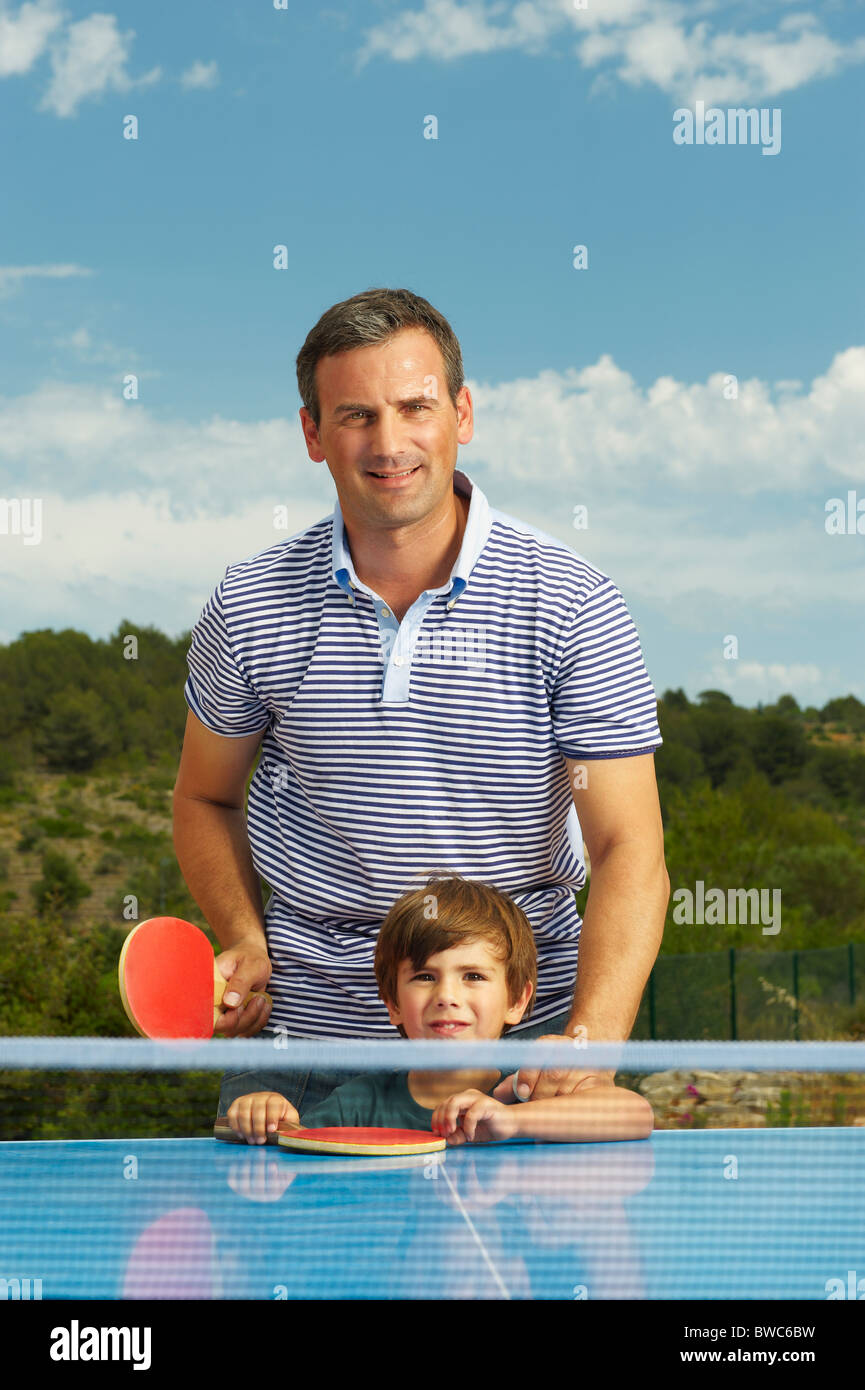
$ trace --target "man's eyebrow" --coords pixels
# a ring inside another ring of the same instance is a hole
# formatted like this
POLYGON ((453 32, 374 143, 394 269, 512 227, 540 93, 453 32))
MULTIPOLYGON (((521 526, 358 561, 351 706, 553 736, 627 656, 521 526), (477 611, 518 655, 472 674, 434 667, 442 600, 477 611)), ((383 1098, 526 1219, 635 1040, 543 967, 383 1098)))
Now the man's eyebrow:
MULTIPOLYGON (((373 407, 366 403, 358 402, 344 402, 335 407, 333 412, 334 416, 359 410, 366 411, 373 411, 373 407)), ((423 403, 428 404, 435 404, 437 398, 421 394, 400 400, 397 404, 403 406, 423 403)))

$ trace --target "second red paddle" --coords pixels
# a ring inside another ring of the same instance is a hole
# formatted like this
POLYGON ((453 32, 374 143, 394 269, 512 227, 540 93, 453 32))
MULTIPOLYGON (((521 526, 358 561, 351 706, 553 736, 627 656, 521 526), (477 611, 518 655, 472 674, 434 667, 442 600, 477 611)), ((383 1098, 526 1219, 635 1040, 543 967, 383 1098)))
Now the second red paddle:
MULTIPOLYGON (((148 919, 134 927, 126 938, 119 958, 119 984, 122 1001, 128 1017, 140 1034, 153 1039, 210 1038, 223 1008, 223 997, 227 984, 216 965, 213 948, 204 931, 188 921, 171 917, 148 919)), ((250 993, 244 1003, 259 996, 250 993)))

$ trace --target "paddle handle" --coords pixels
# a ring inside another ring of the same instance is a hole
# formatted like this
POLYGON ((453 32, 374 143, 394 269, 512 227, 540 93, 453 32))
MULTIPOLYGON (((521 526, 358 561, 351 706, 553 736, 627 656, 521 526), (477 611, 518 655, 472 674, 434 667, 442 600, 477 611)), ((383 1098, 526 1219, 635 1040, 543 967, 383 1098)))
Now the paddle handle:
MULTIPOLYGON (((228 983, 223 977, 214 960, 214 1027, 220 1015, 225 1011, 223 1004, 223 997, 228 983)), ((251 1000, 261 997, 267 998, 272 1007, 272 999, 265 991, 260 992, 250 992, 243 1001, 244 1008, 251 1000)))

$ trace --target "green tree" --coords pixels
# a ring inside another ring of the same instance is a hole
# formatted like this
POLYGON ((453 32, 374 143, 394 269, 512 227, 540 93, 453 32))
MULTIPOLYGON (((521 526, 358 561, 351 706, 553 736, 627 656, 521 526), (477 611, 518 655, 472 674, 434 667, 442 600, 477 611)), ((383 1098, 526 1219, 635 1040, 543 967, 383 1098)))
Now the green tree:
POLYGON ((59 694, 51 711, 43 720, 38 731, 37 746, 51 768, 81 770, 89 768, 111 747, 112 736, 108 709, 96 691, 69 691, 59 694))
POLYGON ((42 856, 42 878, 33 885, 32 892, 40 912, 64 909, 74 909, 82 899, 90 895, 92 891, 80 877, 68 857, 56 849, 47 849, 42 856))
POLYGON ((784 715, 766 713, 759 717, 752 726, 751 750, 754 763, 774 785, 797 775, 807 762, 808 746, 802 726, 784 715))
POLYGON ((736 708, 722 692, 703 692, 701 699, 708 695, 721 697, 707 699, 695 711, 693 717, 700 755, 713 787, 720 787, 733 773, 746 773, 754 770, 748 733, 748 712, 736 708))
POLYGON ((836 698, 827 702, 822 711, 822 719, 827 722, 846 725, 849 729, 859 732, 865 731, 865 705, 850 693, 848 696, 836 698))
POLYGON ((691 708, 689 700, 684 690, 681 687, 675 690, 668 689, 664 693, 661 703, 667 710, 674 710, 686 712, 691 708))

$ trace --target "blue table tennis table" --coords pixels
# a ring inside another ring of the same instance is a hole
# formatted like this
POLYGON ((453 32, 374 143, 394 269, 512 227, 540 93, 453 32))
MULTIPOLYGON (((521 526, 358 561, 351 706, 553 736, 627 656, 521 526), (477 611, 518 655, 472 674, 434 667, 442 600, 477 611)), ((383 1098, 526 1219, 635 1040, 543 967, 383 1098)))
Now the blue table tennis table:
POLYGON ((409 1159, 345 1158, 225 1144, 211 1138, 5 1143, 0 1145, 0 1280, 6 1280, 6 1295, 48 1299, 511 1299, 528 1300, 825 1299, 850 1295, 850 1277, 865 1277, 865 1128, 658 1131, 646 1142, 591 1144, 520 1143, 463 1146, 409 1159))

